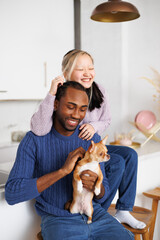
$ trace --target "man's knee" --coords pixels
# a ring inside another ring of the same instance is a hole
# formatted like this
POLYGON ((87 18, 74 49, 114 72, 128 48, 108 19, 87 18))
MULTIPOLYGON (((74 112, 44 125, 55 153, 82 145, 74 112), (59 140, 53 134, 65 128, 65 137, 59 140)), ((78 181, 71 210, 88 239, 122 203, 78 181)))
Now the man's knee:
POLYGON ((113 152, 110 156, 110 158, 109 162, 106 162, 105 165, 105 169, 106 173, 108 172, 114 174, 112 173, 117 173, 115 174, 121 176, 123 173, 125 169, 125 162, 123 158, 124 157, 122 157, 119 155, 117 154, 113 154, 113 152))
POLYGON ((127 153, 126 152, 126 157, 130 165, 132 165, 132 167, 137 167, 138 160, 138 156, 137 152, 133 149, 129 147, 125 147, 128 149, 126 149, 127 153))

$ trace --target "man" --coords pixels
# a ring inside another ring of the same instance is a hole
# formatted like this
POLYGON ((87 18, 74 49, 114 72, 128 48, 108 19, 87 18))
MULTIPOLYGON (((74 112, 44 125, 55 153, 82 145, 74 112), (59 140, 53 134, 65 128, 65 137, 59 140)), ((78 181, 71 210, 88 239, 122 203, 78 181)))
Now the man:
MULTIPOLYGON (((64 239, 73 240, 85 239, 128 240, 134 239, 131 233, 126 230, 120 223, 106 212, 101 206, 106 200, 109 195, 108 179, 105 177, 104 164, 101 162, 101 167, 104 178, 100 194, 94 197, 93 208, 94 206, 93 220, 93 224, 87 224, 87 216, 78 214, 72 214, 64 210, 64 206, 67 201, 72 198, 72 172, 78 159, 83 157, 91 142, 84 140, 78 137, 79 133, 79 123, 84 117, 89 103, 89 99, 85 89, 78 83, 69 81, 58 89, 54 105, 53 128, 47 135, 41 137, 35 136, 32 132, 28 132, 20 144, 18 149, 16 161, 8 179, 5 193, 6 199, 9 204, 14 204, 36 198, 36 207, 37 213, 42 217, 42 234, 44 240, 60 240, 64 239)), ((88 177, 83 172, 81 176, 83 185, 90 191, 94 191, 95 182, 97 178, 96 174, 88 170, 88 177)), ((92 139, 95 143, 100 141, 99 135, 95 134, 92 139)))

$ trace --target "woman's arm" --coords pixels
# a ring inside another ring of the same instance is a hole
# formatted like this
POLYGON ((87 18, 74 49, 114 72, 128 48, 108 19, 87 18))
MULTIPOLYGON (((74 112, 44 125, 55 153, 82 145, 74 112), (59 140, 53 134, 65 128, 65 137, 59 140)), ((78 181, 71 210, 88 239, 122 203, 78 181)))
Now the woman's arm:
POLYGON ((52 80, 50 90, 46 97, 42 102, 39 107, 38 111, 32 116, 30 124, 31 131, 36 135, 39 136, 43 136, 50 132, 53 123, 52 118, 53 113, 54 109, 54 103, 55 97, 57 90, 58 86, 63 84, 64 80, 63 76, 59 76, 52 80))
POLYGON ((52 96, 49 92, 46 97, 42 102, 39 107, 38 111, 35 113, 33 115, 31 119, 30 126, 31 130, 35 135, 39 136, 43 136, 50 132, 53 123, 52 118, 52 117, 54 109, 54 104, 55 96, 52 96))

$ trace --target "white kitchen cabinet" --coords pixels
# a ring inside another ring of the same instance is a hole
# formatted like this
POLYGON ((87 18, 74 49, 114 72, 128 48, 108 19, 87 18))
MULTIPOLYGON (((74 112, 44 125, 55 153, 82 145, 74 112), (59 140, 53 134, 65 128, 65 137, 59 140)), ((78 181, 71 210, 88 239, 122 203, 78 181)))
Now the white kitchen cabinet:
POLYGON ((50 86, 51 80, 59 74, 61 74, 61 64, 63 56, 66 52, 74 48, 74 17, 73 0, 5 0, 1 0, 0 3, 0 100, 33 99, 43 99, 50 86))

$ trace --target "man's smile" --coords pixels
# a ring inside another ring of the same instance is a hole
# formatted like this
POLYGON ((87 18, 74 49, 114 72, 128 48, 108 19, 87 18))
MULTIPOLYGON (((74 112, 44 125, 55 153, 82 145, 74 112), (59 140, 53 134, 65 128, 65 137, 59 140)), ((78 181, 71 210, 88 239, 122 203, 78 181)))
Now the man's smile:
POLYGON ((79 124, 80 120, 78 119, 66 119, 67 124, 69 124, 71 126, 75 126, 79 124))

